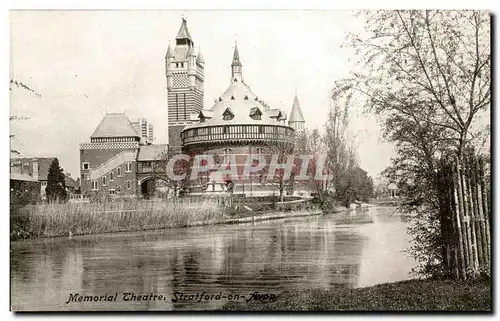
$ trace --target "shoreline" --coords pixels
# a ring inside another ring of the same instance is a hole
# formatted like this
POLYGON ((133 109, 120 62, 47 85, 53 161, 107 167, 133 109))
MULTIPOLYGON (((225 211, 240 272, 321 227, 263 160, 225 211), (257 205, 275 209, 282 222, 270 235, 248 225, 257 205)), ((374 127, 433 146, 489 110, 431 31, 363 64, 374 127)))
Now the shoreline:
POLYGON ((490 280, 459 281, 424 279, 412 279, 410 280, 379 284, 371 286, 358 288, 347 288, 341 285, 333 286, 326 290, 320 289, 315 289, 287 292, 281 293, 273 303, 269 300, 261 302, 255 301, 242 303, 238 302, 228 302, 219 311, 236 311, 243 312, 247 311, 262 312, 299 311, 307 312, 316 311, 334 311, 341 312, 368 311, 372 312, 376 311, 383 312, 391 311, 396 312, 443 312, 474 311, 492 314, 492 284, 490 280))
POLYGON ((346 213, 351 211, 354 209, 344 208, 335 208, 331 211, 325 213, 322 209, 281 212, 274 212, 274 214, 270 214, 267 212, 251 216, 234 218, 228 218, 221 220, 196 221, 191 223, 175 226, 169 225, 158 227, 153 227, 129 228, 113 230, 113 231, 93 233, 75 233, 70 235, 65 233, 58 235, 51 235, 28 238, 22 238, 14 240, 10 240, 11 243, 15 242, 32 241, 66 237, 69 238, 81 236, 103 235, 116 233, 139 232, 158 230, 163 230, 175 228, 186 228, 204 226, 226 225, 241 224, 263 221, 268 221, 275 220, 298 217, 316 216, 323 215, 346 213))

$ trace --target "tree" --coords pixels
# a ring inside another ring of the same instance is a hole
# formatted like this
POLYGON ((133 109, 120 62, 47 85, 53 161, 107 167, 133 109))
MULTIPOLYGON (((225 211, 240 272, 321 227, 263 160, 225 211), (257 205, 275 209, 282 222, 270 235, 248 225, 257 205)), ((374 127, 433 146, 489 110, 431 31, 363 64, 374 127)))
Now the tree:
POLYGON ((467 149, 471 148, 478 152, 479 147, 489 138, 489 124, 480 121, 489 111, 491 95, 490 13, 482 11, 445 11, 425 10, 394 11, 381 10, 358 13, 365 21, 365 34, 351 34, 345 43, 354 50, 359 59, 350 77, 336 82, 333 92, 333 97, 344 98, 349 103, 361 101, 367 111, 376 114, 383 124, 384 138, 395 143, 397 155, 385 173, 389 181, 397 184, 399 191, 407 200, 403 209, 418 213, 416 229, 411 230, 414 240, 411 251, 421 263, 417 271, 426 274, 434 274, 439 270, 440 226, 439 218, 438 179, 436 175, 436 163, 445 157, 462 158, 467 149))
POLYGON ((63 168, 59 166, 59 162, 56 157, 52 162, 49 168, 47 180, 46 195, 49 203, 58 202, 62 202, 66 200, 67 195, 66 191, 65 178, 63 168))
POLYGON ((354 201, 360 201, 367 202, 369 198, 373 197, 373 179, 367 175, 367 172, 358 167, 354 167, 342 173, 338 178, 336 185, 336 197, 344 206, 348 207, 354 201))
POLYGON ((293 143, 285 143, 277 141, 272 141, 266 144, 266 150, 269 153, 263 156, 267 165, 264 168, 261 175, 265 178, 264 182, 272 186, 278 190, 280 201, 283 202, 284 200, 285 191, 289 190, 293 190, 295 179, 295 177, 300 169, 298 160, 293 153, 293 143), (272 162, 276 162, 279 164, 288 164, 286 169, 280 168, 276 169, 270 176, 268 171, 272 170, 272 162))
POLYGON ((168 164, 174 155, 168 152, 168 150, 165 150, 157 155, 152 167, 152 172, 155 178, 155 180, 160 179, 165 182, 169 188, 173 191, 173 195, 177 196, 179 191, 180 191, 187 186, 190 172, 189 173, 190 165, 191 161, 179 160, 172 164, 168 164), (185 175, 184 179, 177 180, 169 176, 167 172, 168 166, 172 166, 173 174, 176 175, 185 175))

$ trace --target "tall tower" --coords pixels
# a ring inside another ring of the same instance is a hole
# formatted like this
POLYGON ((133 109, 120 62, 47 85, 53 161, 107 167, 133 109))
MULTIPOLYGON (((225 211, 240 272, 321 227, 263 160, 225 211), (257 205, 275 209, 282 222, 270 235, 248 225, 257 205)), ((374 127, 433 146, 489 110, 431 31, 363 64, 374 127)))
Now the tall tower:
POLYGON ((169 147, 173 150, 180 150, 182 144, 180 136, 182 129, 187 125, 191 123, 190 115, 203 109, 204 89, 204 60, 200 51, 196 55, 193 41, 187 27, 187 22, 183 17, 181 26, 177 35, 175 49, 172 51, 169 43, 165 59, 165 66, 167 82, 167 91, 168 127, 169 147))
POLYGON ((297 135, 302 136, 305 132, 305 122, 300 105, 297 95, 296 93, 295 96, 288 123, 290 127, 294 128, 297 135))

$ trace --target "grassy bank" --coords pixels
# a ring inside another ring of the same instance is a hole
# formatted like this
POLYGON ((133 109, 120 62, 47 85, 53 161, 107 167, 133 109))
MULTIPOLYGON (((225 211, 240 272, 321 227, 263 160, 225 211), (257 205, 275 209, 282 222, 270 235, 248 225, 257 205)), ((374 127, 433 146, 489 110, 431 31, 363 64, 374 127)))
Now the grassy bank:
POLYGON ((11 207, 11 232, 10 239, 14 240, 32 238, 92 234, 125 231, 134 231, 187 226, 195 222, 216 222, 225 218, 220 205, 211 201, 193 202, 158 202, 138 200, 134 201, 103 203, 49 204, 30 205, 22 207, 11 207))
POLYGON ((341 286, 326 290, 314 290, 284 293, 273 303, 261 303, 254 301, 237 303, 233 302, 226 304, 223 309, 230 311, 492 311, 491 283, 484 281, 464 282, 433 280, 411 280, 400 282, 377 285, 372 287, 349 289, 341 286))
MULTIPOLYGON (((261 208, 257 210, 246 210, 244 204, 240 204, 237 210, 225 208, 215 200, 207 200, 188 200, 169 202, 162 200, 155 201, 133 200, 115 202, 97 203, 42 204, 19 207, 11 206, 10 221, 11 241, 23 239, 77 235, 82 235, 115 232, 125 232, 167 228, 220 224, 234 224, 291 217, 323 214, 320 210, 310 207, 302 206, 296 209, 281 209, 261 208)), ((251 202, 245 204, 254 207, 251 202)))

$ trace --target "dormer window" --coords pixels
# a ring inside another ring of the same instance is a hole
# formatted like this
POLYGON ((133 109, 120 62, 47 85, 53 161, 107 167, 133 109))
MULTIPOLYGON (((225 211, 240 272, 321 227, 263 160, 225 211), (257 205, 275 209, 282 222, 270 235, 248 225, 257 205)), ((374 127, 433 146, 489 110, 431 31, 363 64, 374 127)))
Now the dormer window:
POLYGON ((224 111, 223 115, 223 119, 226 120, 232 120, 234 117, 234 113, 232 112, 230 108, 228 108, 224 111))
POLYGON ((253 107, 250 111, 250 112, 249 116, 254 120, 261 120, 262 114, 262 113, 258 107, 253 107))
POLYGON ((234 80, 234 82, 237 82, 238 81, 236 77, 234 80))
POLYGON ((235 97, 233 96, 231 96, 231 100, 235 100, 235 97))
POLYGON ((219 100, 220 103, 222 100, 222 98, 220 96, 218 100, 219 100))
POLYGON ((248 100, 248 95, 245 95, 244 98, 244 100, 248 100))

